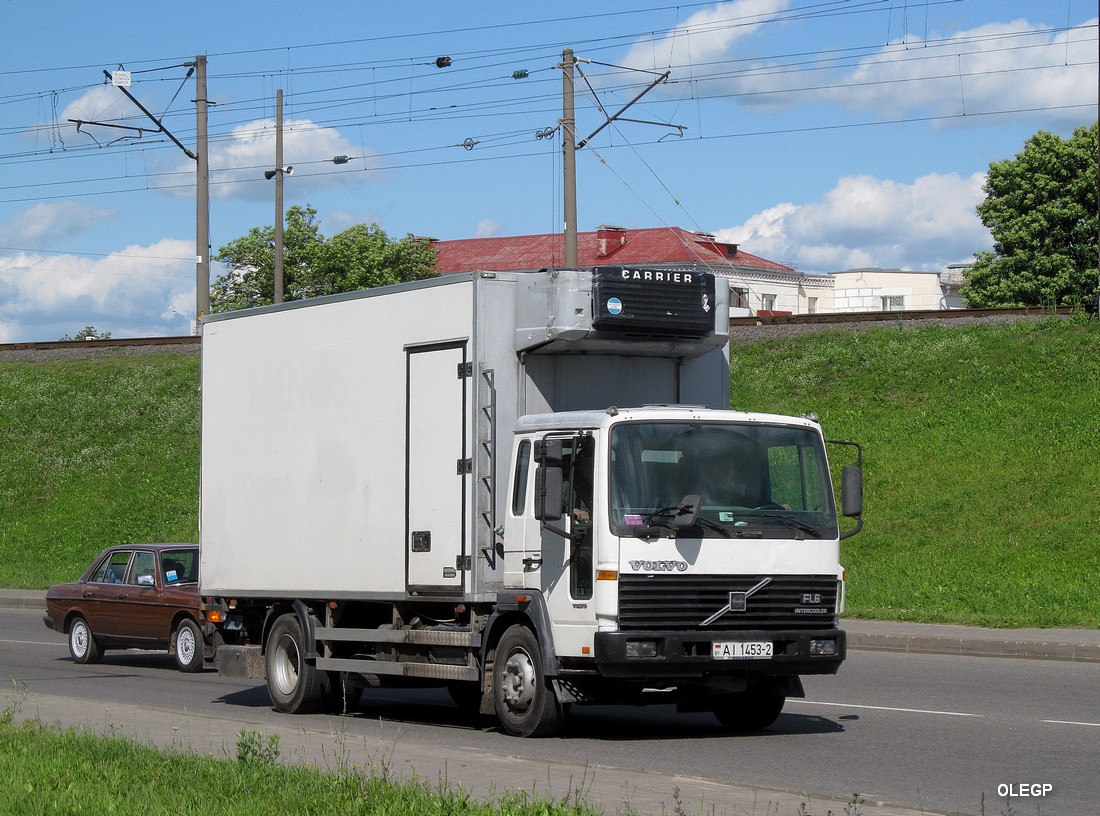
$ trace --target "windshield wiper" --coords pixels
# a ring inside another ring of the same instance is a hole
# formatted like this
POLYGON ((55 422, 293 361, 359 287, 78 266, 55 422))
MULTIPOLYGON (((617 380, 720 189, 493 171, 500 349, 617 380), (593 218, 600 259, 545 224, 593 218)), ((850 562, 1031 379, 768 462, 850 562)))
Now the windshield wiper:
POLYGON ((738 515, 743 516, 767 518, 777 520, 789 528, 803 532, 814 536, 818 538, 822 538, 822 531, 820 527, 808 523, 800 519, 780 512, 767 510, 750 510, 738 512, 738 515))

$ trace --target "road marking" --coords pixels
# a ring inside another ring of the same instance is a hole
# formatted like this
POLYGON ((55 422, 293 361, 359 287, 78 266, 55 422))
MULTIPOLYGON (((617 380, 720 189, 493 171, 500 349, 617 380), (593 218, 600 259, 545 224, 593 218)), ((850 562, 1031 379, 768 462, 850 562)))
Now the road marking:
POLYGON ((8 640, 4 639, 0 640, 0 644, 34 645, 47 645, 52 646, 61 645, 65 645, 65 641, 52 641, 48 642, 16 640, 8 640))
POLYGON ((1100 727, 1100 723, 1089 722, 1071 721, 1049 720, 1041 720, 1041 722, 1053 724, 1081 725, 1086 726, 1100 727))
POLYGON ((813 701, 802 699, 788 699, 788 703, 792 702, 805 704, 885 711, 889 711, 907 713, 928 714, 949 716, 982 718, 986 715, 968 713, 893 707, 877 706, 830 702, 813 701))

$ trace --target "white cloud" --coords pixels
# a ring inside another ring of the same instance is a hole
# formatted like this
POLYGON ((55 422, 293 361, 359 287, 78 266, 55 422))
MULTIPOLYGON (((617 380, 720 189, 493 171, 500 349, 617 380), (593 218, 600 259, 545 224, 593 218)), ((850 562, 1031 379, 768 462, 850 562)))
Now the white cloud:
POLYGON ((478 238, 495 237, 500 235, 505 227, 500 222, 490 219, 479 220, 476 226, 474 237, 478 238))
MULTIPOLYGON (((382 177, 376 169, 368 175, 362 171, 376 168, 375 155, 349 143, 336 129, 320 126, 307 119, 285 119, 283 126, 283 165, 293 167, 292 173, 284 177, 286 189, 292 189, 295 199, 323 189, 378 180, 382 177), (336 156, 349 156, 349 163, 337 165, 332 162, 336 156)), ((209 141, 210 194, 213 199, 237 196, 254 200, 272 200, 273 182, 265 179, 264 173, 274 168, 276 125, 275 119, 265 119, 239 125, 225 138, 209 141)), ((173 171, 155 183, 168 191, 182 195, 193 195, 194 161, 173 162, 173 171)))
POLYGON ((187 333, 194 310, 194 248, 191 242, 166 239, 147 246, 132 246, 103 258, 25 253, 0 257, 0 311, 5 316, 0 326, 0 341, 56 340, 89 324, 118 338, 187 333))
POLYGON ((737 41, 750 35, 758 29, 764 19, 784 10, 790 5, 790 0, 736 0, 732 2, 721 3, 696 13, 659 40, 635 43, 621 63, 634 69, 663 70, 671 66, 696 64, 725 56, 737 41))
MULTIPOLYGON (((691 79, 694 94, 700 97, 735 96, 744 107, 777 112, 826 103, 854 112, 870 111, 880 119, 922 112, 944 117, 1043 108, 1054 118, 1080 122, 1083 105, 1095 105, 1098 91, 1096 18, 1082 23, 1070 31, 1052 31, 1053 26, 1020 20, 987 24, 974 28, 890 43, 852 64, 850 57, 824 54, 810 64, 800 56, 792 65, 781 59, 759 59, 738 52, 737 41, 759 28, 751 24, 736 28, 705 26, 691 36, 686 33, 695 19, 728 16, 734 3, 697 13, 674 33, 655 44, 640 42, 631 47, 626 64, 650 68, 674 67, 673 82, 662 93, 675 94, 675 82, 691 79)), ((773 6, 776 12, 788 4, 761 0, 755 6, 773 6)))
POLYGON ((900 268, 921 271, 938 271, 948 264, 970 260, 974 252, 991 248, 991 237, 974 210, 983 199, 984 174, 976 173, 968 177, 951 174, 932 174, 916 179, 912 184, 866 176, 843 177, 820 201, 805 204, 783 203, 756 214, 742 224, 717 231, 719 239, 740 244, 747 252, 792 265, 806 272, 833 272, 856 267, 900 268))
POLYGON ((0 225, 0 244, 39 249, 47 248, 54 245, 59 241, 82 233, 94 225, 114 218, 116 214, 114 210, 84 206, 70 200, 53 202, 41 202, 15 214, 8 222, 0 225))

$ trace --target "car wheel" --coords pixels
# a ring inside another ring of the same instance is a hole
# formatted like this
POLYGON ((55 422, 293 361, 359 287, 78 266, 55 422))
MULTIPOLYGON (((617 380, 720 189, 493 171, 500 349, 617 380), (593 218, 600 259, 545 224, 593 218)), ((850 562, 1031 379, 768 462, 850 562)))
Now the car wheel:
POLYGON ((277 710, 286 713, 316 713, 324 703, 323 696, 324 673, 306 661, 304 639, 301 626, 295 614, 289 613, 278 618, 272 627, 267 643, 266 662, 267 688, 273 704, 277 710))
POLYGON ((543 673, 541 651, 536 635, 527 626, 515 625, 505 631, 496 648, 494 664, 493 687, 494 708, 502 729, 513 736, 530 737, 551 735, 559 731, 564 721, 565 711, 543 673))
POLYGON ((767 689, 749 689, 749 690, 724 696, 714 708, 715 715, 721 724, 731 731, 740 732, 750 732, 766 729, 775 722, 784 707, 786 696, 767 689))
POLYGON ((176 664, 180 671, 187 672, 197 672, 203 669, 204 663, 204 643, 202 634, 196 622, 189 618, 183 618, 176 629, 175 638, 175 656, 176 664))
POLYGON ((69 624, 68 641, 70 653, 74 662, 81 664, 91 664, 100 662, 102 655, 102 650, 95 639, 87 622, 82 616, 75 616, 69 624))

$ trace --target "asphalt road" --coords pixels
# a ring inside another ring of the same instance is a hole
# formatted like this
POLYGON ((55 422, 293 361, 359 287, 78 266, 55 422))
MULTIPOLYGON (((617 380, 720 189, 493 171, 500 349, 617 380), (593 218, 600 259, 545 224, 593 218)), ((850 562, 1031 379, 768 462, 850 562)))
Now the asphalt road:
POLYGON ((441 690, 370 690, 354 715, 291 717, 272 712, 263 685, 210 673, 178 674, 170 657, 153 653, 109 652, 100 666, 79 666, 70 662, 63 637, 43 627, 40 610, 5 610, 0 617, 0 677, 6 684, 4 707, 18 705, 21 716, 80 725, 232 757, 240 729, 280 734, 282 757, 336 767, 349 764, 406 777, 438 778, 482 793, 496 786, 523 787, 558 797, 579 789, 606 811, 672 812, 679 800, 688 812, 795 813, 802 802, 812 814, 841 813, 854 793, 867 800, 861 813, 1079 814, 1100 812, 1100 663, 853 651, 837 677, 805 678, 807 699, 791 700, 776 725, 762 735, 730 736, 708 714, 680 715, 671 707, 574 707, 562 737, 545 740, 513 740, 462 713, 441 690))

